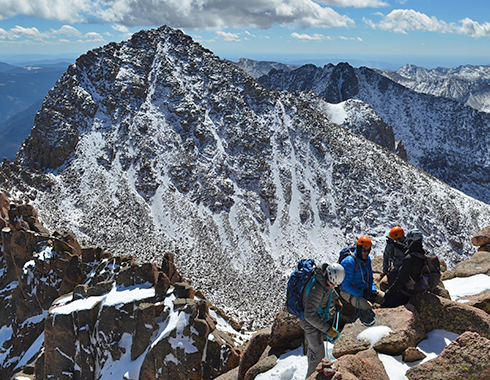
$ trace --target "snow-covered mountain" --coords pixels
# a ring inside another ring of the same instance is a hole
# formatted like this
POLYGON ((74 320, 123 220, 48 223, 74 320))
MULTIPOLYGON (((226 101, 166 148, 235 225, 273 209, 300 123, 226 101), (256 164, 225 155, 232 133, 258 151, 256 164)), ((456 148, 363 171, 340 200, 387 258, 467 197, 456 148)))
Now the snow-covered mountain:
POLYGON ((424 170, 469 195, 490 204, 490 132, 490 115, 448 99, 418 93, 404 87, 373 70, 365 67, 356 69, 345 63, 336 66, 328 65, 322 68, 311 65, 306 65, 287 73, 280 71, 271 71, 268 76, 259 78, 259 82, 270 88, 292 91, 312 91, 331 103, 338 103, 350 99, 357 99, 368 103, 383 120, 393 128, 396 140, 401 140, 406 148, 409 162, 424 170))
POLYGON ((269 73, 272 69, 279 70, 283 70, 287 72, 294 69, 299 66, 270 61, 258 61, 245 58, 241 58, 236 62, 232 62, 237 66, 256 79, 260 77, 269 73))
MULTIPOLYGON (((119 44, 112 43, 83 55, 71 66, 45 98, 32 131, 19 152, 15 164, 4 160, 0 174, 0 186, 14 199, 17 189, 26 193, 38 209, 40 218, 50 230, 70 229, 82 243, 103 246, 115 254, 134 255, 138 260, 160 262, 164 252, 173 251, 179 272, 197 289, 202 289, 213 303, 250 327, 267 326, 284 302, 286 278, 300 258, 308 257, 333 262, 343 246, 353 244, 360 235, 367 234, 374 240, 373 256, 383 254, 386 233, 395 224, 424 231, 427 245, 447 261, 450 267, 473 253, 470 237, 489 223, 490 206, 465 195, 378 145, 329 120, 327 116, 288 92, 269 90, 231 63, 222 60, 179 31, 163 27, 134 34, 130 40, 119 44)), ((415 134, 421 143, 430 139, 409 131, 402 137, 404 142, 415 134)), ((350 93, 354 83, 341 93, 350 93)), ((369 91, 365 82, 361 91, 369 91)))
POLYGON ((452 99, 481 111, 490 112, 490 65, 483 66, 471 65, 464 65, 448 69, 444 68, 427 69, 410 64, 406 64, 395 72, 385 71, 379 71, 384 75, 404 86, 418 92, 452 99))

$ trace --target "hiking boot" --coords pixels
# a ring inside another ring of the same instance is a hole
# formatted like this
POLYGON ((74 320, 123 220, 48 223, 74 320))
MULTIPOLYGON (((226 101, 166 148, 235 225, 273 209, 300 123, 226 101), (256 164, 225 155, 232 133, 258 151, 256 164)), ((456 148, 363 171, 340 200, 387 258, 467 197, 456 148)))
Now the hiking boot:
POLYGON ((372 325, 375 321, 374 312, 371 310, 360 310, 360 316, 361 322, 365 325, 372 325))

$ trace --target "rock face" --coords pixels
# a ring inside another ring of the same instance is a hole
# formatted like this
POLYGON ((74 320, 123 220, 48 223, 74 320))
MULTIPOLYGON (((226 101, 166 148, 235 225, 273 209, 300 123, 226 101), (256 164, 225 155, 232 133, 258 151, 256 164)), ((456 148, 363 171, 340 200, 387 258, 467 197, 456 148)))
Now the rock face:
MULTIPOLYGON (((361 234, 368 233, 374 242, 373 256, 381 254, 385 244, 385 237, 395 220, 403 220, 408 228, 417 227, 424 231, 426 243, 452 266, 473 254, 473 247, 466 237, 486 224, 490 207, 453 189, 411 165, 393 153, 333 122, 309 104, 291 94, 267 89, 230 62, 223 61, 179 31, 163 27, 134 34, 130 40, 98 48, 82 56, 70 67, 45 98, 34 127, 14 162, 4 161, 0 169, 0 185, 10 196, 22 191, 37 208, 41 219, 49 230, 71 230, 84 246, 104 247, 115 255, 131 255, 139 262, 162 262, 164 252, 174 252, 176 264, 196 290, 202 290, 210 301, 252 329, 267 327, 283 304, 285 280, 300 258, 309 257, 328 262, 336 260, 339 249, 353 244, 361 234)), ((406 138, 389 134, 390 121, 383 124, 373 115, 356 124, 356 113, 370 110, 365 103, 353 101, 346 104, 351 127, 366 128, 372 126, 381 142, 394 145, 400 138, 406 145, 406 138)), ((364 84, 351 75, 358 72, 342 64, 330 78, 339 91, 330 95, 334 99, 350 99, 364 84)), ((374 82, 376 89, 388 84, 374 82)), ((407 146, 408 159, 413 159, 407 146)))
MULTIPOLYGON (((81 246, 75 236, 70 232, 50 234, 37 219, 37 211, 30 204, 11 204, 8 209, 6 221, 8 226, 2 230, 2 254, 0 262, 0 321, 2 328, 1 364, 0 379, 10 379, 17 366, 18 376, 30 375, 37 379, 97 379, 104 378, 149 379, 212 379, 238 366, 241 352, 238 347, 242 342, 228 332, 234 326, 240 329, 237 323, 229 324, 203 296, 195 297, 196 291, 182 278, 173 261, 173 252, 166 253, 161 266, 151 263, 137 264, 132 257, 114 256, 100 248, 81 246)), ((3 204, 9 203, 4 194, 0 194, 3 204)))

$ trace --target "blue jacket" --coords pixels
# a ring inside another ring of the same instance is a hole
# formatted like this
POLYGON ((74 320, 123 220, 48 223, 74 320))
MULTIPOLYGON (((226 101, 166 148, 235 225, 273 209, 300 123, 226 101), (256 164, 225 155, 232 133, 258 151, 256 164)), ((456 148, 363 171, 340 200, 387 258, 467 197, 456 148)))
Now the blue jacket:
POLYGON ((369 256, 365 262, 353 257, 352 255, 348 255, 341 263, 345 270, 345 278, 341 285, 342 289, 346 292, 355 296, 362 296, 366 290, 370 293, 377 290, 373 280, 373 273, 371 263, 371 259, 369 256), (358 261, 357 270, 355 270, 356 264, 356 260, 358 261))

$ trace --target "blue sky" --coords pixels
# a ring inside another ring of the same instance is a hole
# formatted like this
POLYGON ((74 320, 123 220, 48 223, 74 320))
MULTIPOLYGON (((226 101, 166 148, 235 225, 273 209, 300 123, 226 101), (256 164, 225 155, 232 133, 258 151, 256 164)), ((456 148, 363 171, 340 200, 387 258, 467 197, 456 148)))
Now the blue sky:
POLYGON ((76 57, 92 49, 113 41, 119 42, 130 37, 131 33, 164 25, 182 29, 202 45, 223 58, 235 60, 241 57, 292 63, 311 62, 317 64, 342 61, 348 61, 355 65, 380 66, 400 66, 406 62, 429 68, 440 66, 451 67, 463 64, 490 64, 490 15, 488 2, 483 0, 317 0, 68 0, 0 0, 0 61, 11 62, 21 60, 18 55, 35 54, 76 57))

